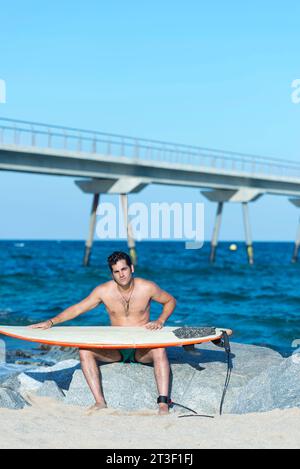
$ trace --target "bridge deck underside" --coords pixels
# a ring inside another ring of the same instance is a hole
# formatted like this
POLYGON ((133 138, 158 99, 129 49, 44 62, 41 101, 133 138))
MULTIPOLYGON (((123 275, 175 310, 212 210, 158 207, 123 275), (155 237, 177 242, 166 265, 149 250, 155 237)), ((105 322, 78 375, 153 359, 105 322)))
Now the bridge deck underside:
POLYGON ((166 162, 116 156, 107 156, 103 155, 50 149, 22 148, 11 145, 0 145, 0 170, 88 178, 110 178, 114 179, 129 176, 139 177, 146 183, 187 186, 188 187, 233 189, 244 187, 261 189, 262 192, 284 195, 291 195, 300 196, 300 177, 288 177, 268 175, 261 173, 224 170, 215 168, 209 168, 199 165, 166 162))

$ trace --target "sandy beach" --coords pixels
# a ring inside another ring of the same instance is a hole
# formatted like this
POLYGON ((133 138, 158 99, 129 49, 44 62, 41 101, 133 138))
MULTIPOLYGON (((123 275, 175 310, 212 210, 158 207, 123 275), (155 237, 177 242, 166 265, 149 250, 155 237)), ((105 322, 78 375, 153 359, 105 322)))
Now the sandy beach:
POLYGON ((0 448, 38 448, 94 448, 113 449, 182 448, 186 449, 221 448, 300 448, 300 409, 298 408, 240 415, 229 415, 217 416, 213 419, 205 418, 179 418, 174 413, 167 416, 157 416, 155 411, 148 410, 135 412, 123 412, 119 410, 107 409, 97 412, 90 416, 86 415, 85 409, 75 406, 68 406, 48 398, 31 397, 33 406, 18 410, 1 409, 0 448))

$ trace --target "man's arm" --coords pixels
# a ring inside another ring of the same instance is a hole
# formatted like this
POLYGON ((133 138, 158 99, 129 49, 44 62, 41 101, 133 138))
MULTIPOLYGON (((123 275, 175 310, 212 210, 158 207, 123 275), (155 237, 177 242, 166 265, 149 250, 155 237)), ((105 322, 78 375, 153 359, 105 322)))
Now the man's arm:
POLYGON ((57 324, 73 319, 78 316, 96 307, 102 302, 101 297, 101 286, 94 288, 90 295, 78 303, 67 308, 61 313, 53 318, 43 322, 32 325, 28 327, 35 329, 36 328, 47 329, 57 324))
POLYGON ((176 306, 176 301, 174 297, 165 291, 161 289, 158 285, 151 281, 150 286, 150 296, 151 300, 155 301, 163 305, 163 309, 161 314, 157 320, 147 323, 145 327, 149 329, 161 329, 164 325, 166 321, 173 312, 176 306))

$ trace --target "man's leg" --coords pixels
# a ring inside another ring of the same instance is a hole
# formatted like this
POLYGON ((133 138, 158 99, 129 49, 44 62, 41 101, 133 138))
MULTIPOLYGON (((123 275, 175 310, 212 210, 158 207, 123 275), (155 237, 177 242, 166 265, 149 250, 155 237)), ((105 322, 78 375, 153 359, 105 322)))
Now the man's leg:
MULTIPOLYGON (((169 390, 169 386, 170 368, 168 359, 166 351, 164 348, 156 348, 154 349, 137 349, 135 355, 137 361, 145 364, 149 363, 153 363, 154 367, 154 373, 157 386, 158 393, 159 395, 168 396, 169 390)), ((159 414, 167 414, 169 410, 168 404, 164 403, 159 403, 159 414)))
POLYGON ((99 369, 98 361, 110 363, 120 361, 121 355, 118 350, 111 350, 85 349, 81 349, 79 352, 81 367, 86 380, 95 399, 95 404, 92 409, 99 409, 107 407, 103 393, 101 382, 101 373, 99 369))

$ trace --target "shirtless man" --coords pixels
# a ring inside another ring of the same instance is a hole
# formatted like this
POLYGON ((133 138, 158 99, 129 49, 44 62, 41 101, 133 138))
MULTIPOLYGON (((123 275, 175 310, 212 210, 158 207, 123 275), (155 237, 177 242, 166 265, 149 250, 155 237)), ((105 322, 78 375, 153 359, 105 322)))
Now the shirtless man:
MULTIPOLYGON (((29 327, 47 329, 55 325, 72 319, 94 308, 103 303, 107 310, 112 326, 143 326, 151 330, 161 329, 174 310, 177 302, 174 297, 162 290, 153 282, 140 278, 133 278, 134 268, 128 255, 123 252, 114 252, 108 258, 108 262, 112 275, 112 280, 97 287, 82 301, 68 308, 58 315, 47 321, 36 324, 29 327), (151 300, 161 303, 163 307, 161 314, 157 320, 150 322, 150 306, 151 300)), ((113 349, 80 349, 79 353, 83 373, 95 399, 95 404, 91 410, 105 408, 106 404, 101 387, 101 374, 97 362, 120 362, 126 351, 113 349)), ((156 348, 154 349, 139 349, 133 350, 133 358, 138 362, 146 364, 153 363, 155 376, 159 397, 158 401, 159 409, 159 414, 167 414, 169 409, 168 401, 170 368, 165 348, 156 348)))

